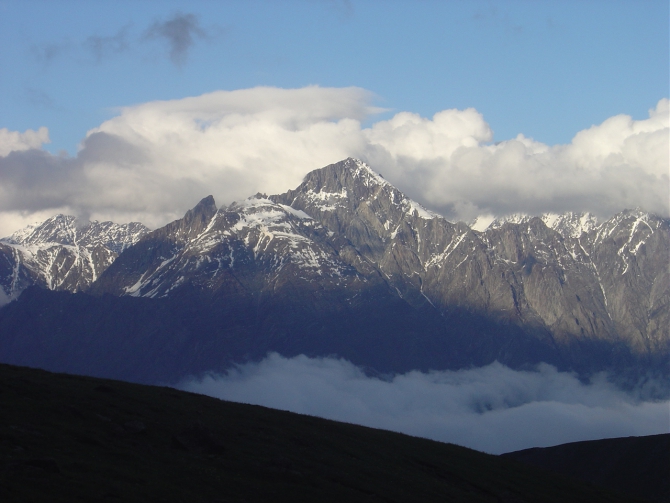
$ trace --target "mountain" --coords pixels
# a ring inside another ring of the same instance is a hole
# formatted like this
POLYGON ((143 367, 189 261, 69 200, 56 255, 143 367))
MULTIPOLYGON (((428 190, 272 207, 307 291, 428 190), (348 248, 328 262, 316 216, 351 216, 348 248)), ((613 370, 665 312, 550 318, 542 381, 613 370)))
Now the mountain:
MULTIPOLYGON (((579 238, 583 232, 588 233, 597 228, 601 223, 596 216, 590 213, 567 212, 562 214, 550 213, 546 213, 539 216, 546 226, 556 231, 565 238, 579 238)), ((493 220, 487 227, 492 229, 499 228, 506 223, 523 224, 529 223, 534 217, 524 214, 513 214, 493 220)), ((643 213, 639 209, 638 213, 643 213)))
MULTIPOLYGON (((639 500, 559 475, 553 475, 515 461, 461 447, 395 433, 255 406, 229 402, 173 389, 44 372, 39 370, 0 365, 0 409, 0 499, 5 502, 26 501, 73 502, 83 501, 238 502, 290 501, 349 502, 392 501, 412 502, 455 501, 480 502, 623 502, 639 500)), ((645 479, 654 486, 661 486, 665 476, 645 479)), ((632 461, 645 460, 643 452, 632 461)), ((608 462, 595 457, 594 463, 608 462)))
POLYGON ((73 216, 57 215, 38 225, 30 226, 18 231, 6 238, 0 239, 0 286, 8 298, 15 298, 27 286, 35 284, 53 290, 65 290, 73 292, 86 290, 117 257, 123 250, 136 243, 149 229, 139 223, 117 224, 110 222, 80 222, 73 216))
POLYGON ((521 219, 516 224, 509 222, 491 225, 484 233, 478 233, 462 223, 454 224, 421 208, 359 161, 350 160, 310 173, 300 187, 274 199, 311 215, 332 231, 347 238, 362 255, 374 264, 391 285, 410 303, 419 304, 428 301, 445 315, 458 308, 485 313, 493 318, 536 328, 545 333, 558 345, 569 345, 576 341, 591 342, 604 341, 628 343, 637 353, 652 353, 667 347, 670 305, 670 292, 667 266, 670 247, 668 220, 639 211, 624 211, 598 226, 592 216, 571 214, 521 219))
POLYGON ((289 356, 303 353, 311 356, 338 355, 375 372, 461 368, 498 361, 518 369, 543 361, 586 376, 606 369, 632 384, 649 373, 670 375, 670 284, 667 265, 670 246, 669 220, 637 210, 624 211, 603 222, 584 214, 521 216, 495 221, 481 232, 461 222, 453 223, 415 203, 360 160, 348 159, 309 173, 298 188, 278 195, 259 194, 219 209, 210 195, 180 219, 154 231, 126 235, 140 237, 100 272, 66 284, 60 289, 87 292, 71 296, 28 289, 22 298, 0 310, 0 361, 147 382, 175 382, 186 375, 222 370, 231 363, 262 358, 270 350, 289 356))

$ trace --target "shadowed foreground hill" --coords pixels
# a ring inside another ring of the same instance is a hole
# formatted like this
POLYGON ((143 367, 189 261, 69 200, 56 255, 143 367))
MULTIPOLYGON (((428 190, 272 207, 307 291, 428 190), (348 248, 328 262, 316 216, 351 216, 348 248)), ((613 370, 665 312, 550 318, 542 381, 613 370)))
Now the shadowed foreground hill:
POLYGON ((460 447, 394 433, 259 407, 228 402, 176 390, 0 365, 0 501, 145 501, 168 502, 343 501, 428 502, 432 501, 503 502, 614 502, 634 500, 508 460, 460 447))
POLYGON ((670 502, 670 433, 643 437, 616 438, 582 442, 574 442, 546 448, 534 448, 503 454, 505 458, 515 460, 591 483, 616 489, 647 498, 651 501, 662 502, 670 502))

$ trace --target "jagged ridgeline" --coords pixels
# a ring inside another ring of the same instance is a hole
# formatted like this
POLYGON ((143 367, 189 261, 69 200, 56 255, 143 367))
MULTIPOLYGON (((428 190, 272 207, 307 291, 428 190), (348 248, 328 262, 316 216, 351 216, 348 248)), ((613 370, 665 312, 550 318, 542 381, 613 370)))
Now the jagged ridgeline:
POLYGON ((74 292, 86 290, 123 250, 137 242, 149 229, 140 223, 118 224, 111 222, 79 222, 75 217, 59 214, 36 226, 29 226, 0 241, 0 281, 5 294, 11 299, 17 297, 27 286, 36 285, 52 290, 62 290, 74 292))
POLYGON ((260 194, 218 209, 212 196, 205 198, 182 219, 150 232, 140 224, 93 223, 78 228, 70 217, 57 216, 39 226, 19 232, 0 242, 0 281, 7 296, 23 295, 0 310, 0 361, 143 382, 174 382, 187 375, 226 369, 231 363, 257 359, 274 350, 284 355, 341 356, 372 371, 387 372, 470 367, 498 361, 519 369, 542 361, 587 375, 604 369, 631 383, 648 374, 670 374, 669 220, 638 210, 626 210, 603 222, 584 214, 547 215, 496 220, 482 232, 425 210, 359 160, 349 159, 308 173, 300 187, 277 196, 260 194))

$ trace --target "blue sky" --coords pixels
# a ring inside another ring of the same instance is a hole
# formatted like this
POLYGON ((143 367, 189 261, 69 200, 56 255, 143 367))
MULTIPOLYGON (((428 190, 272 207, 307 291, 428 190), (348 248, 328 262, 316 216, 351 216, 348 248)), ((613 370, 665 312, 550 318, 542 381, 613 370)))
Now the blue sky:
POLYGON ((427 117, 447 108, 475 107, 492 127, 495 141, 510 139, 520 133, 547 144, 568 143, 576 132, 622 112, 640 120, 668 93, 668 1, 451 1, 289 1, 101 2, 0 1, 0 73, 0 127, 20 131, 48 126, 52 143, 46 147, 53 152, 64 149, 73 154, 87 131, 114 115, 118 107, 155 100, 176 99, 222 89, 231 90, 266 85, 293 89, 313 84, 328 87, 359 86, 376 94, 375 104, 393 112, 408 111, 427 117), (193 14, 201 35, 193 32, 193 41, 179 61, 171 61, 166 38, 147 36, 153 23, 169 21, 176 13, 193 14))
POLYGON ((454 221, 511 214, 580 211, 606 218, 623 209, 638 207, 669 216, 669 5, 667 1, 337 1, 74 1, 0 0, 0 236, 58 213, 122 222, 136 219, 153 228, 179 217, 208 193, 222 206, 260 191, 275 194, 296 187, 307 172, 350 156, 360 158, 415 200, 454 221))

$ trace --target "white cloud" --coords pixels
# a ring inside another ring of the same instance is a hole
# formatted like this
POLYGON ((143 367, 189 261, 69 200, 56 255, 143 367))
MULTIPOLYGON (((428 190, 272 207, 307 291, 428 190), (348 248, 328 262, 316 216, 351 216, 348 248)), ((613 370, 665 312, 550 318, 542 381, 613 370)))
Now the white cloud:
POLYGON ((343 421, 402 432, 409 434, 462 445, 492 453, 499 453, 537 446, 547 446, 581 440, 663 433, 670 431, 670 402, 643 402, 609 384, 601 374, 589 384, 582 384, 574 375, 560 372, 543 363, 534 371, 515 371, 497 363, 477 369, 423 373, 414 371, 385 380, 367 376, 358 368, 346 361, 329 358, 311 359, 303 355, 291 359, 272 354, 259 363, 242 365, 230 370, 227 375, 188 380, 179 388, 228 400, 256 404, 343 421))
POLYGON ((90 184, 98 188, 80 196, 78 201, 87 206, 98 205, 116 209, 131 210, 136 215, 155 211, 143 219, 149 226, 165 222, 164 214, 175 219, 206 195, 212 193, 219 204, 242 199, 257 192, 275 193, 296 187, 308 171, 347 157, 353 147, 361 142, 359 120, 376 110, 368 105, 370 93, 358 88, 335 89, 309 87, 293 90, 258 88, 228 92, 221 91, 194 98, 150 103, 121 110, 121 115, 104 123, 89 133, 78 156, 90 156, 84 165, 84 173, 90 184), (116 153, 121 145, 107 151, 105 145, 113 141, 118 144, 123 142, 126 159, 120 163, 116 153), (97 141, 95 148, 89 142, 97 141))
POLYGON ((441 112, 430 121, 418 120, 411 127, 396 118, 375 124, 371 130, 364 132, 373 146, 383 146, 370 154, 372 164, 382 166, 386 177, 432 208, 445 214, 466 218, 481 214, 538 213, 550 211, 591 211, 606 217, 622 209, 638 206, 668 216, 669 182, 669 136, 668 99, 663 99, 651 110, 649 119, 637 121, 628 116, 619 115, 578 133, 568 145, 548 146, 521 135, 494 145, 489 144, 492 135, 482 117, 473 110, 441 112), (441 115, 448 112, 456 116, 456 120, 444 121, 441 115))
POLYGON ((492 141, 493 132, 483 118, 475 109, 470 108, 463 111, 452 109, 439 112, 430 120, 413 113, 403 112, 397 114, 390 120, 377 122, 369 129, 362 131, 371 145, 381 147, 389 154, 396 158, 408 158, 420 161, 439 159, 449 159, 459 147, 476 147, 483 143, 492 141))
POLYGON ((38 149, 45 143, 50 143, 48 128, 42 127, 35 131, 29 129, 22 133, 15 131, 11 131, 5 128, 0 128, 0 156, 6 156, 13 151, 22 151, 30 149, 38 149))
POLYGON ((607 216, 627 207, 640 206, 667 216, 669 193, 668 164, 668 99, 661 100, 644 121, 620 114, 577 134, 569 145, 548 146, 521 135, 494 145, 491 128, 475 109, 441 111, 429 119, 405 111, 363 129, 360 122, 380 110, 371 106, 373 95, 365 89, 309 87, 298 89, 258 88, 217 92, 176 100, 151 102, 121 109, 119 115, 88 132, 75 158, 63 158, 35 150, 48 140, 48 130, 20 132, 0 131, 0 212, 26 213, 53 208, 67 208, 83 217, 121 221, 139 220, 154 228, 180 216, 201 198, 212 193, 219 204, 228 204, 258 192, 279 193, 297 186, 308 171, 351 156, 362 158, 411 197, 448 217, 468 219, 477 214, 499 215, 516 212, 539 213, 549 211, 581 210, 607 216))

